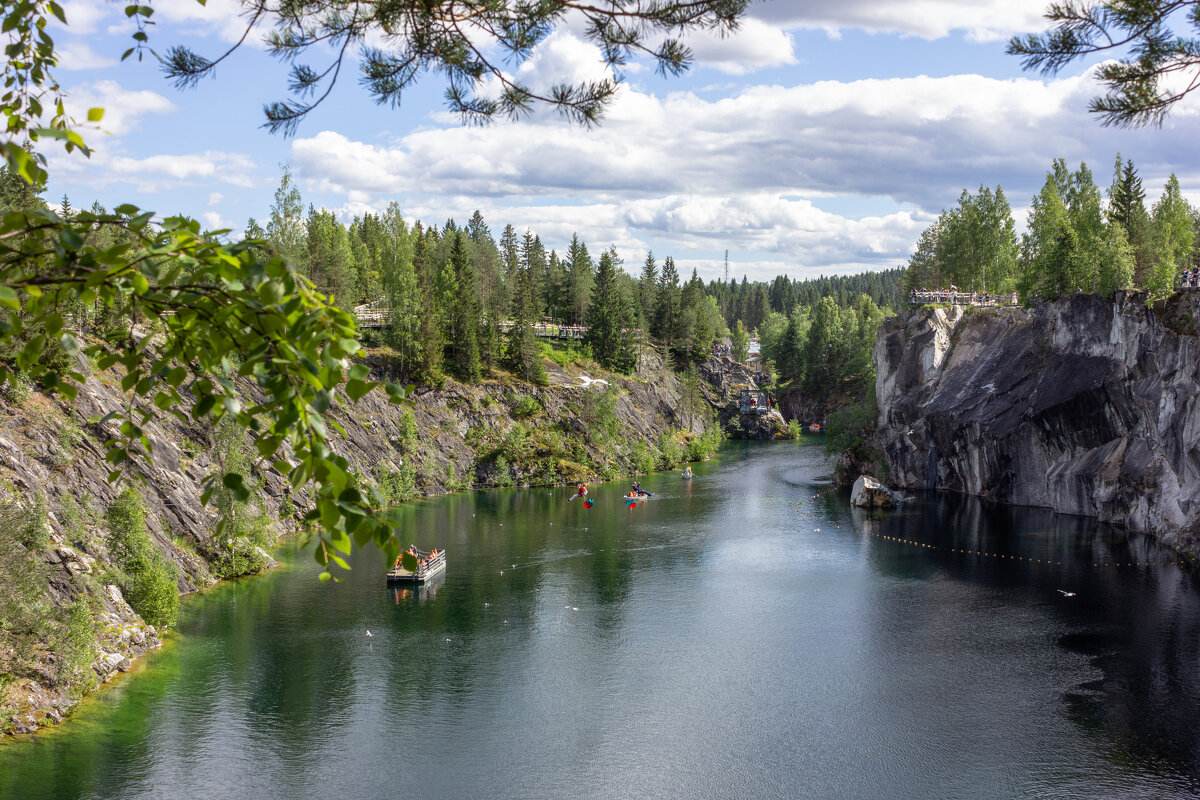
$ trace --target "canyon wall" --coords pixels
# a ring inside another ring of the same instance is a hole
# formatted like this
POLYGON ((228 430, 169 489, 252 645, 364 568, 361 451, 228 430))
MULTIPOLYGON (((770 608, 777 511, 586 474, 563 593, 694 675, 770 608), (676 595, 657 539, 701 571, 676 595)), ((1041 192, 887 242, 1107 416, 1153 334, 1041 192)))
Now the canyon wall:
POLYGON ((1200 314, 1200 292, 1178 294, 1149 308, 1142 293, 1119 293, 1113 301, 1081 294, 1024 308, 925 307, 886 321, 878 333, 874 353, 877 372, 878 437, 893 484, 912 489, 936 489, 963 492, 1003 503, 1047 507, 1063 513, 1088 516, 1153 535, 1182 550, 1196 554, 1200 546, 1200 346, 1195 322, 1200 314))

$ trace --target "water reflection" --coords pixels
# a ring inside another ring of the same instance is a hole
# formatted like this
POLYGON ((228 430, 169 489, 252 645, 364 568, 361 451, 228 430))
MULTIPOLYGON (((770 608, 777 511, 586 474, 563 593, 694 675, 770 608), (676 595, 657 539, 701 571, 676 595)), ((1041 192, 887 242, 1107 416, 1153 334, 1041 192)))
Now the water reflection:
POLYGON ((565 502, 567 489, 483 492, 422 501, 394 510, 408 543, 448 550, 448 570, 424 587, 385 586, 382 555, 363 551, 340 586, 319 584, 309 555, 293 552, 277 575, 227 585, 186 605, 180 641, 135 677, 91 703, 61 732, 0 748, 0 797, 315 796, 389 796, 408 790, 429 797, 820 797, 839 798, 1180 797, 1200 789, 1196 574, 1180 567, 1093 567, 1174 560, 1152 541, 1038 510, 996 508, 968 498, 923 497, 895 513, 860 513, 831 491, 818 446, 734 444, 688 482, 672 472, 642 480, 655 497, 631 510, 620 499, 626 483, 591 487, 595 508, 565 502))

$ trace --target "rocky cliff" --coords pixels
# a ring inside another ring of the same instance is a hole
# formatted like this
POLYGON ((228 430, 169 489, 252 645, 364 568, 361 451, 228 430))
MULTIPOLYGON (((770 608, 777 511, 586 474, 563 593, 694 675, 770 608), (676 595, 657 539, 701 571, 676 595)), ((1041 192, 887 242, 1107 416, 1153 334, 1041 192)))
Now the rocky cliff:
MULTIPOLYGON (((118 586, 122 579, 104 513, 122 489, 108 482, 103 443, 118 433, 104 415, 125 403, 118 373, 93 375, 72 404, 34 392, 0 394, 0 514, 0 592, 0 623, 0 730, 27 731, 60 719, 81 695, 159 644, 158 632, 130 607, 118 586)), ((633 377, 604 373, 592 365, 546 363, 550 386, 532 386, 503 374, 470 386, 450 380, 439 389, 417 389, 412 407, 391 405, 381 391, 332 413, 346 432, 335 446, 368 483, 376 484, 389 502, 474 487, 557 484, 608 479, 665 468, 701 456, 716 443, 714 409, 729 402, 729 380, 720 364, 705 365, 701 385, 688 387, 649 350, 633 377), (580 375, 601 379, 585 388, 580 375)), ((289 496, 284 478, 271 470, 255 473, 254 512, 270 536, 215 541, 216 511, 199 503, 202 479, 216 469, 214 432, 162 415, 144 428, 153 446, 154 462, 127 461, 125 485, 135 486, 145 506, 149 538, 184 594, 224 577, 259 570, 270 561, 259 547, 296 523, 293 514, 305 498, 289 496)), ((388 379, 386 356, 371 358, 375 379, 388 379)), ((249 441, 239 434, 241 451, 251 453, 249 441)))
POLYGON ((1200 316, 1200 293, 1179 294, 1150 308, 1143 294, 1123 293, 1111 302, 1092 295, 1077 295, 1023 309, 924 308, 884 322, 875 344, 879 435, 892 483, 905 488, 956 490, 1004 503, 1048 507, 1063 513, 1083 515, 1155 535, 1178 548, 1195 553, 1200 549, 1200 346, 1195 322, 1200 316))

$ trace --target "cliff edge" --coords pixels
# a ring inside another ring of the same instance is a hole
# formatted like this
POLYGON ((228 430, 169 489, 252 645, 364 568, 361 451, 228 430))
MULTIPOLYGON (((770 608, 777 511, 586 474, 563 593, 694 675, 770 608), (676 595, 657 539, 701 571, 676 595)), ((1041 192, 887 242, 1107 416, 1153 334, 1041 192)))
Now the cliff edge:
POLYGON ((1129 292, 1108 301, 1093 295, 1076 295, 1022 309, 924 308, 887 320, 878 332, 874 351, 880 441, 893 484, 912 489, 941 489, 968 493, 1003 503, 1047 507, 1063 513, 1088 516, 1150 534, 1186 552, 1200 552, 1200 342, 1195 329, 1200 313, 1200 293, 1177 294, 1151 308, 1142 294, 1129 292))

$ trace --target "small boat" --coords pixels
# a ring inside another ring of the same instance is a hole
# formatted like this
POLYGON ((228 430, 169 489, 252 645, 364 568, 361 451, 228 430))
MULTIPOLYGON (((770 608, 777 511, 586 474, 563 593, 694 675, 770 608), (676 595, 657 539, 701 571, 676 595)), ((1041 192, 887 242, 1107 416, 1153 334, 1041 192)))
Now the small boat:
POLYGON ((820 433, 823 427, 818 423, 812 423, 807 428, 809 432, 816 433, 820 433))
POLYGON ((445 571, 446 567, 446 555, 444 550, 435 549, 429 552, 420 551, 414 546, 410 546, 409 550, 418 558, 418 568, 416 572, 408 571, 399 560, 387 574, 387 582, 397 582, 422 584, 445 571))

